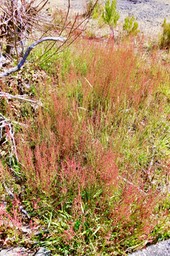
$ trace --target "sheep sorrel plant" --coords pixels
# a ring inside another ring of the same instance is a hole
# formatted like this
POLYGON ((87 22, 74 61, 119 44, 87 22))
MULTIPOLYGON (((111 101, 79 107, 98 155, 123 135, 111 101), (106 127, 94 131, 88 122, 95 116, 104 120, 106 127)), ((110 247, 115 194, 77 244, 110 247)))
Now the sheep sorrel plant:
MULTIPOLYGON (((32 232, 26 236, 19 230, 19 238, 17 244, 38 247, 45 247, 50 250, 52 255, 125 255, 152 242, 169 237, 168 228, 168 214, 169 204, 168 200, 169 140, 169 73, 154 60, 143 59, 143 52, 136 53, 134 46, 131 42, 123 42, 113 48, 110 44, 89 42, 85 40, 80 40, 65 52, 58 54, 53 60, 52 73, 48 70, 47 66, 43 66, 43 77, 38 77, 31 92, 32 100, 40 100, 42 105, 27 105, 20 103, 22 107, 21 112, 10 106, 11 119, 18 114, 15 135, 16 150, 19 162, 14 164, 16 169, 25 177, 18 182, 12 172, 7 163, 3 161, 1 180, 3 184, 0 188, 3 202, 10 202, 9 188, 19 204, 30 215, 27 223, 32 232), (36 233, 32 227, 36 227, 36 233)), ((3 227, 1 233, 7 237, 11 237, 3 227)), ((1 208, 5 221, 8 216, 3 207, 1 208)), ((12 206, 8 210, 12 214, 12 206)), ((4 91, 6 84, 2 84, 4 91)))

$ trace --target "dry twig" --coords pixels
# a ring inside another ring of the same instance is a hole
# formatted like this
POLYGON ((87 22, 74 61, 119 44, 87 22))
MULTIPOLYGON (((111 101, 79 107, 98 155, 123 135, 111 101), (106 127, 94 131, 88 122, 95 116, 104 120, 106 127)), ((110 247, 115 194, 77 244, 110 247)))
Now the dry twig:
POLYGON ((64 42, 66 39, 63 37, 45 37, 43 38, 42 38, 36 41, 28 47, 23 57, 20 61, 17 66, 6 71, 2 73, 0 73, 0 78, 6 77, 6 76, 10 75, 10 74, 20 70, 21 68, 25 63, 27 59, 27 58, 32 50, 39 44, 45 41, 55 41, 64 42))
POLYGON ((42 106, 42 102, 40 101, 33 100, 26 97, 27 96, 19 95, 13 95, 8 93, 2 92, 0 92, 0 97, 1 97, 9 99, 14 99, 26 101, 37 105, 42 106))
POLYGON ((14 134, 14 131, 13 126, 9 120, 0 113, 0 139, 2 139, 4 129, 5 131, 6 137, 6 141, 10 141, 9 142, 11 146, 11 150, 10 157, 11 159, 14 155, 16 159, 18 162, 18 158, 16 146, 14 134))

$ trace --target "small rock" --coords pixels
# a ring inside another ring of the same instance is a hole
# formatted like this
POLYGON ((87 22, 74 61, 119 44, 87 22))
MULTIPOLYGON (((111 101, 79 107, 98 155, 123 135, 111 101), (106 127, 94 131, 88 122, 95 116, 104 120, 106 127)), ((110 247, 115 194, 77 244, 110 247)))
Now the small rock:
POLYGON ((0 52, 0 68, 4 67, 5 65, 9 63, 9 62, 0 52))
POLYGON ((39 249, 38 252, 34 255, 37 256, 50 256, 51 254, 51 252, 50 251, 43 247, 39 249))
POLYGON ((158 243, 154 245, 152 245, 148 247, 147 248, 137 252, 135 252, 131 254, 128 255, 131 256, 129 255, 134 256, 169 256, 170 254, 170 238, 169 240, 163 241, 158 243))
POLYGON ((22 256, 23 254, 23 256, 30 255, 28 256, 33 256, 33 253, 30 253, 30 251, 28 249, 20 247, 16 247, 18 248, 2 249, 4 250, 0 251, 0 256, 18 256, 18 255, 22 256))

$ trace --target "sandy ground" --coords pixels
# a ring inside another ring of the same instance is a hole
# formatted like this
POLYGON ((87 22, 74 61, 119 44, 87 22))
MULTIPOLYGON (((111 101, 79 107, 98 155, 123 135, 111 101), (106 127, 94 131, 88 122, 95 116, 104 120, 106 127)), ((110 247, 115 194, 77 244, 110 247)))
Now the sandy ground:
MULTIPOLYGON (((121 19, 120 17, 120 22, 123 22, 124 18, 129 15, 132 16, 136 17, 137 20, 139 24, 139 28, 141 32, 143 32, 148 35, 157 35, 161 30, 161 25, 165 17, 170 23, 170 0, 117 0, 117 7, 120 13, 121 19)), ((88 0, 71 0, 71 11, 77 13, 83 13, 86 8, 86 3, 87 5, 88 0)), ((68 0, 50 0, 50 4, 52 8, 56 8, 60 9, 67 10, 68 2, 68 0)), ((104 0, 100 0, 101 3, 104 3, 104 0)))
MULTIPOLYGON (((82 13, 85 9, 86 7, 86 3, 89 1, 83 0, 73 0, 69 1, 71 2, 71 10, 75 12, 82 13)), ((50 3, 53 8, 57 8, 56 7, 59 9, 66 9, 67 11, 68 4, 68 0, 50 0, 50 3)))

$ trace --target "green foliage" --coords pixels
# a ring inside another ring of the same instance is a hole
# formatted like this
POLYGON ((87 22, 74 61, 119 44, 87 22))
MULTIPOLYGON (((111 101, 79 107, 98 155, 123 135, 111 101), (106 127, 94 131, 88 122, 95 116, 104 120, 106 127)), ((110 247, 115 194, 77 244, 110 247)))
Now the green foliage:
POLYGON ((167 19, 164 19, 164 21, 162 25, 163 29, 163 32, 161 38, 160 44, 161 48, 165 48, 169 49, 170 47, 170 23, 165 20, 167 19))
POLYGON ((30 57, 30 61, 34 62, 34 63, 35 66, 39 66, 42 70, 46 71, 46 73, 51 75, 55 73, 56 73, 56 68, 55 64, 58 58, 58 53, 57 55, 56 48, 53 46, 52 48, 50 44, 49 46, 48 43, 44 43, 44 45, 40 45, 39 47, 36 47, 33 53, 31 53, 30 57))
POLYGON ((139 34, 138 25, 138 24, 134 16, 129 16, 125 18, 123 26, 123 30, 126 31, 127 35, 137 35, 138 32, 139 34))
POLYGON ((85 76, 87 74, 87 70, 88 70, 87 64, 85 60, 83 61, 81 57, 80 56, 78 57, 74 60, 74 66, 79 74, 83 76, 85 76))
POLYGON ((92 16, 93 19, 98 19, 99 17, 99 20, 103 10, 103 8, 101 4, 97 3, 93 11, 92 16))
POLYGON ((112 30, 115 26, 116 27, 118 21, 120 17, 119 13, 117 11, 116 4, 117 6, 117 1, 115 0, 108 0, 105 2, 104 9, 102 15, 103 20, 112 30))

